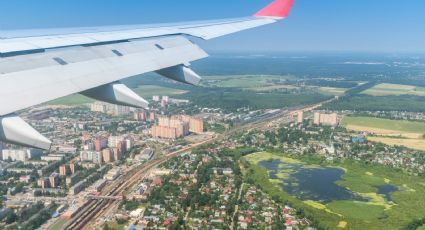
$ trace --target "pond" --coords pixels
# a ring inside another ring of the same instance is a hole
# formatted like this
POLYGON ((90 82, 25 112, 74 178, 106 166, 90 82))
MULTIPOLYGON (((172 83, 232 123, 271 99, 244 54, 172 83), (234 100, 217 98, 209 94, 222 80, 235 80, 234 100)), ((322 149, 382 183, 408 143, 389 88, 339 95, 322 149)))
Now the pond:
POLYGON ((376 193, 383 195, 387 201, 392 201, 391 193, 394 192, 398 191, 398 188, 395 186, 388 184, 386 185, 378 186, 378 192, 376 193))
POLYGON ((349 190, 336 184, 335 182, 341 179, 344 174, 343 169, 322 167, 307 167, 301 164, 283 162, 280 160, 269 160, 260 162, 260 165, 268 170, 270 175, 271 179, 282 179, 282 183, 281 186, 284 191, 302 200, 311 200, 323 203, 327 203, 336 200, 353 200, 368 201, 363 198, 353 193, 349 190), (285 172, 290 175, 283 179, 277 175, 282 172, 285 172))

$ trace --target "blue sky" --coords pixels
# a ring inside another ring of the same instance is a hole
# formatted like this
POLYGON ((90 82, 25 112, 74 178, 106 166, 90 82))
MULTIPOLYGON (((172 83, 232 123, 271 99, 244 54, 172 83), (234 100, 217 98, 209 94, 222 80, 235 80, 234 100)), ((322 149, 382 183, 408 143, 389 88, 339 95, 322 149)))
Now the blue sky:
MULTIPOLYGON (((259 51, 299 51, 380 52, 398 53, 405 52, 425 53, 425 0, 295 0, 294 8, 287 20, 276 25, 269 26, 214 40, 201 45, 210 51, 238 51, 242 50, 259 51)), ((212 1, 192 0, 0 0, 0 30, 11 29, 93 26, 169 22, 237 17, 250 15, 270 2, 270 0, 216 0, 212 1)))

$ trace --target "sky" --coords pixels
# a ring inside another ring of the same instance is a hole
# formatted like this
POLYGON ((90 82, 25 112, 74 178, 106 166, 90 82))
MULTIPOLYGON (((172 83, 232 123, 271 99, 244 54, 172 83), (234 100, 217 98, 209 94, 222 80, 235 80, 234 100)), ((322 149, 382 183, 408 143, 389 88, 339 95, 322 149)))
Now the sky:
MULTIPOLYGON (((277 24, 255 29, 206 42, 201 42, 201 46, 208 51, 232 51, 279 52, 369 52, 402 53, 425 53, 425 0, 295 0, 294 6, 289 18, 277 24)), ((268 4, 272 0, 119 0, 0 0, 0 30, 94 26, 174 22, 238 17, 249 16, 268 4)))

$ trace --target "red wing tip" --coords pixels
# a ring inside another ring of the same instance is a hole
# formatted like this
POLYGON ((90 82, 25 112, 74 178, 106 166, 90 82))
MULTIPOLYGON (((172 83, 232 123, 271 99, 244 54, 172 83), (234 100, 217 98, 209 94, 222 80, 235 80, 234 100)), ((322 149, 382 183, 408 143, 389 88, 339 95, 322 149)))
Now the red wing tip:
POLYGON ((259 17, 268 17, 285 18, 288 16, 293 4, 294 0, 274 0, 273 2, 255 14, 254 16, 259 17))

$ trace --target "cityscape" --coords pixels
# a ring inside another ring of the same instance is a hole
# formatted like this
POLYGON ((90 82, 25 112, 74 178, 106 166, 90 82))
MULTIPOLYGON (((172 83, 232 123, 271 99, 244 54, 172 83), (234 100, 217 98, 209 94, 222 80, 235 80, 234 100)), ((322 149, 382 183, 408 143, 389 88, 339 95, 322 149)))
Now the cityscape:
POLYGON ((361 0, 320 2, 289 0, 215 1, 91 1, 81 2, 43 0, 35 2, 1 2, 0 60, 0 230, 243 230, 425 230, 425 58, 423 44, 425 34, 423 28, 425 3, 419 0, 382 2, 361 0))
MULTIPOLYGON (((336 201, 355 200, 358 212, 369 205, 386 210, 401 206, 392 195, 399 192, 413 192, 420 188, 425 170, 424 148, 388 144, 378 139, 396 135, 413 136, 414 131, 394 130, 392 134, 371 123, 369 128, 363 127, 366 117, 376 119, 376 123, 385 122, 389 128, 392 122, 401 122, 421 128, 425 119, 422 112, 328 110, 324 109, 329 104, 339 103, 342 94, 336 94, 320 102, 292 107, 260 109, 250 108, 239 108, 232 110, 199 106, 189 99, 174 99, 171 87, 168 96, 154 95, 150 98, 151 107, 148 111, 94 101, 73 105, 60 102, 41 106, 24 112, 22 116, 30 123, 53 141, 52 150, 46 151, 3 144, 1 154, 3 194, 1 228, 78 229, 176 229, 180 228, 207 229, 324 229, 335 224, 336 228, 358 227, 353 221, 359 217, 336 215, 330 218, 334 205, 341 210, 336 201), (353 167, 354 172, 375 178, 371 185, 379 189, 374 192, 351 191, 352 182, 336 182, 345 172, 334 167, 347 169, 353 167), (317 180, 335 191, 331 192, 309 187, 310 180, 317 180), (380 183, 374 170, 387 172, 380 183), (313 173, 310 178, 297 178, 304 173, 313 173), (25 220, 19 219, 23 212, 30 217, 25 220), (396 171, 406 176, 392 176, 396 171), (397 182, 405 179, 416 183, 397 182), (271 179, 260 179, 268 174, 271 179), (269 172, 265 175, 260 172, 265 169, 269 172), (271 188, 286 192, 281 194, 271 188)), ((386 225, 377 220, 362 223, 369 227, 386 225)), ((416 204, 403 204, 411 208, 416 204)), ((258 81, 255 76, 248 81, 258 81)))

